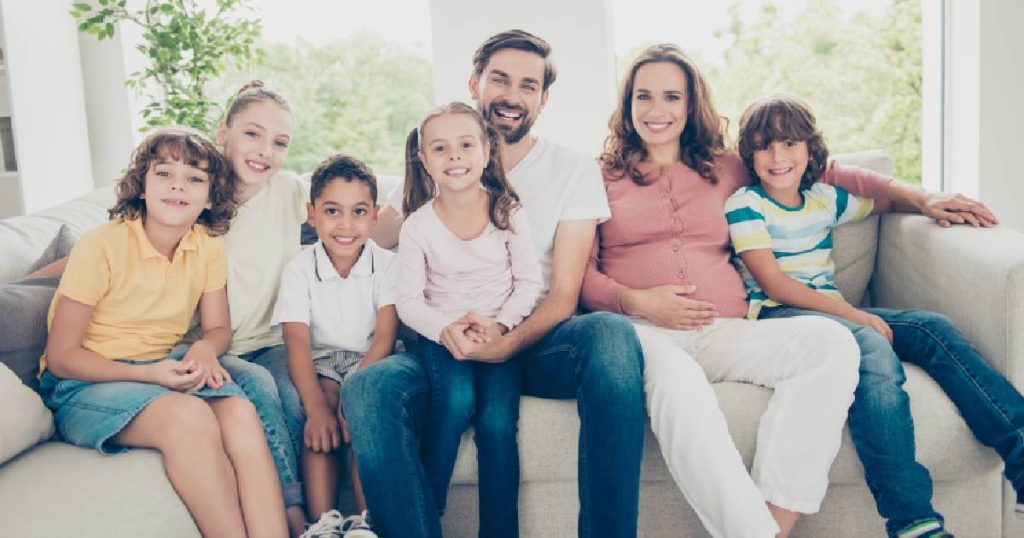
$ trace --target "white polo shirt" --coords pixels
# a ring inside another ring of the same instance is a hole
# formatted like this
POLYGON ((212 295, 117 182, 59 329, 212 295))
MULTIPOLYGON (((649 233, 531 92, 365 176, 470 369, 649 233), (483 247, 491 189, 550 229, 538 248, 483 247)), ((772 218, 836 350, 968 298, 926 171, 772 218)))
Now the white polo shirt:
POLYGON ((395 303, 395 254, 376 245, 369 239, 347 278, 342 278, 334 268, 323 245, 319 241, 303 251, 285 267, 281 279, 279 292, 270 324, 271 329, 278 330, 283 322, 298 322, 310 325, 312 356, 316 358, 335 351, 345 350, 366 353, 373 339, 378 309, 395 303))

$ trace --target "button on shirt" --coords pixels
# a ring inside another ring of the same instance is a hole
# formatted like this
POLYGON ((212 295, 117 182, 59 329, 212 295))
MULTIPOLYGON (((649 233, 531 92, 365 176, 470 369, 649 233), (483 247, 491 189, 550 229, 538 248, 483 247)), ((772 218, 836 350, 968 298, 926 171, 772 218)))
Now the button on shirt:
POLYGON ((373 341, 378 309, 395 303, 395 254, 379 247, 369 239, 347 278, 341 277, 330 260, 323 244, 319 241, 302 252, 284 268, 277 300, 271 321, 271 328, 278 329, 283 322, 298 322, 310 325, 312 356, 316 358, 334 351, 344 350, 365 353, 373 341))

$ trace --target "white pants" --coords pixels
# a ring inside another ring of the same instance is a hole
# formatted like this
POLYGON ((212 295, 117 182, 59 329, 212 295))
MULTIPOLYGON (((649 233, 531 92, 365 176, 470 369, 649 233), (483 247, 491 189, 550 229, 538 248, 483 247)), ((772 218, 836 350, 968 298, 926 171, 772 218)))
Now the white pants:
POLYGON ((645 395, 653 430, 671 474, 709 533, 715 537, 772 537, 779 530, 764 502, 799 513, 816 513, 828 486, 828 472, 839 449, 843 427, 858 379, 860 351, 850 331, 829 319, 811 316, 753 321, 722 318, 700 331, 680 331, 661 328, 642 321, 634 321, 645 357, 645 395), (741 381, 776 389, 759 424, 755 459, 749 476, 732 439, 709 382, 741 381))

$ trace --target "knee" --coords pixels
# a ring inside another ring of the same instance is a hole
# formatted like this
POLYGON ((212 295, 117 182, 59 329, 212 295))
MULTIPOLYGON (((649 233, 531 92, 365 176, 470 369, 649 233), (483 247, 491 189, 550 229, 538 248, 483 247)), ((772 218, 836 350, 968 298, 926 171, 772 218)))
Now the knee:
POLYGON ((859 370, 862 386, 866 383, 897 385, 902 385, 905 380, 905 375, 900 360, 887 339, 876 331, 868 327, 863 327, 855 332, 855 336, 861 351, 861 362, 859 370))
POLYGON ((579 321, 584 324, 579 333, 577 345, 584 351, 580 359, 587 362, 582 367, 600 371, 604 379, 627 386, 633 386, 641 380, 643 367, 643 352, 632 322, 626 317, 605 312, 598 312, 581 317, 579 321))
POLYGON ((905 314, 910 320, 923 328, 937 334, 947 334, 959 332, 952 320, 946 316, 935 312, 927 311, 908 311, 905 314))
POLYGON ((404 415, 407 402, 412 396, 427 392, 427 383, 425 373, 413 355, 403 353, 388 358, 358 370, 347 379, 341 391, 342 408, 350 425, 378 417, 385 417, 396 419, 404 415))
POLYGON ((517 428, 518 414, 517 410, 507 409, 497 405, 479 408, 473 419, 474 434, 479 443, 480 439, 485 442, 490 440, 497 441, 515 439, 517 434, 517 428))
POLYGON ((172 397, 176 400, 167 409, 162 418, 163 424, 161 429, 163 433, 161 446, 162 450, 173 449, 177 447, 190 447, 199 446, 208 447, 220 444, 221 432, 217 419, 209 405, 204 401, 197 397, 184 394, 172 394, 163 397, 172 397))
POLYGON ((800 317, 804 324, 804 329, 808 340, 817 344, 817 353, 808 356, 810 360, 820 360, 825 359, 824 366, 837 374, 852 379, 857 378, 861 362, 861 353, 860 346, 853 334, 848 328, 830 319, 814 316, 800 317))
POLYGON ((246 454, 257 453, 266 446, 266 439, 263 432, 263 427, 253 404, 248 399, 237 397, 229 397, 217 402, 217 415, 224 442, 225 448, 229 454, 246 454))
POLYGON ((440 418, 440 421, 453 427, 464 431, 474 414, 475 394, 472 384, 454 384, 447 386, 448 390, 440 391, 431 394, 431 415, 440 418))
POLYGON ((234 382, 254 401, 272 401, 279 404, 279 398, 276 383, 271 373, 263 367, 237 359, 241 364, 225 365, 234 382))

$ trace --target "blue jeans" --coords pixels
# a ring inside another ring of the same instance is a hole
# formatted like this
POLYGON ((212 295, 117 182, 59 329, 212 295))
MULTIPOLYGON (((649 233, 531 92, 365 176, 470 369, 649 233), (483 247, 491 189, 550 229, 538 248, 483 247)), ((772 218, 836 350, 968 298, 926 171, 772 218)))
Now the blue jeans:
POLYGON ((761 318, 812 315, 829 317, 851 329, 861 348, 860 380, 849 415, 851 436, 864 468, 866 481, 875 498, 878 511, 885 518, 889 536, 915 523, 929 519, 943 520, 931 506, 932 484, 928 471, 915 460, 913 426, 907 393, 902 388, 905 376, 900 359, 919 366, 938 383, 960 412, 968 426, 980 442, 995 449, 1005 461, 1005 474, 1017 490, 1024 485, 1024 398, 1001 374, 991 367, 948 318, 932 312, 912 310, 866 309, 884 320, 893 331, 893 344, 872 329, 837 317, 800 309, 782 307, 762 310, 761 318))
MULTIPOLYGON (((578 535, 582 537, 634 537, 637 530, 639 476, 645 419, 642 374, 642 352, 631 323, 625 317, 604 313, 594 313, 565 320, 521 356, 525 393, 546 398, 577 399, 581 421, 578 476, 581 508, 578 535)), ((366 498, 377 532, 383 537, 441 537, 439 513, 417 442, 428 422, 430 389, 428 375, 419 361, 410 354, 398 354, 354 373, 343 388, 342 397, 366 498)))
POLYGON ((291 381, 288 370, 285 346, 281 345, 261 349, 241 356, 224 355, 220 362, 253 403, 261 420, 282 486, 286 507, 300 505, 304 503, 298 455, 302 453, 304 414, 298 393, 291 381))
POLYGON ((426 338, 420 337, 415 351, 431 387, 428 420, 421 441, 421 456, 439 514, 443 516, 447 493, 462 435, 472 421, 477 446, 480 531, 480 537, 518 536, 519 455, 516 436, 522 380, 521 362, 518 357, 496 364, 455 360, 446 348, 426 338))

